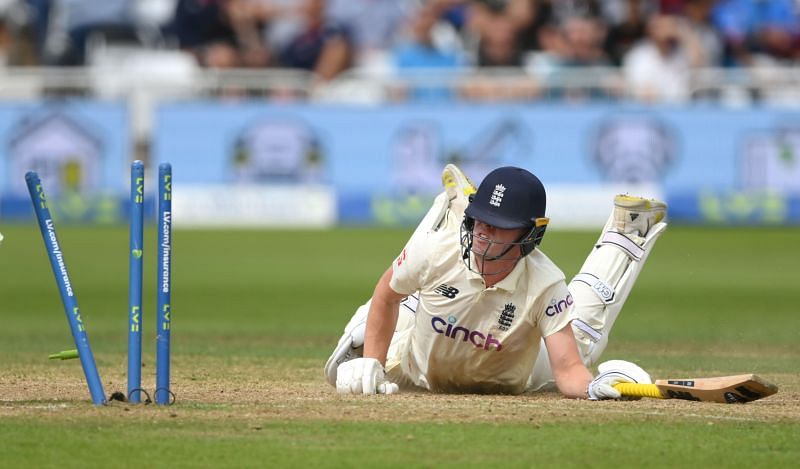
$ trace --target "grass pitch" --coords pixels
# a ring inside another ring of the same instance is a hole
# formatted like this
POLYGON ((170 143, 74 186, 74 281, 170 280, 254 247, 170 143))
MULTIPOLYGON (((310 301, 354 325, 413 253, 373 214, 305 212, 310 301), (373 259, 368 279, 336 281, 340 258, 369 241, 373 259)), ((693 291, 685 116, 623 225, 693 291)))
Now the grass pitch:
MULTIPOLYGON (((551 466, 673 466, 690 462, 718 466, 792 467, 800 457, 800 320, 797 282, 800 277, 800 229, 723 229, 670 227, 659 242, 615 326, 605 358, 623 358, 639 363, 656 378, 702 376, 755 372, 779 384, 780 394, 745 406, 677 401, 594 402, 566 400, 553 393, 518 396, 435 395, 405 392, 395 396, 340 396, 323 381, 322 366, 352 311, 370 295, 377 278, 401 248, 410 230, 343 229, 328 231, 176 231, 174 235, 172 381, 178 403, 168 408, 113 403, 100 409, 92 406, 78 360, 48 361, 47 354, 74 347, 39 232, 34 225, 1 227, 5 236, 0 255, 0 467, 140 466, 168 467, 269 466, 551 466)), ((107 394, 126 389, 127 228, 58 227, 60 241, 107 394)), ((150 225, 146 236, 143 386, 152 390, 154 380, 155 230, 150 225)), ((597 234, 553 231, 546 236, 542 249, 570 276, 577 272, 597 234)))

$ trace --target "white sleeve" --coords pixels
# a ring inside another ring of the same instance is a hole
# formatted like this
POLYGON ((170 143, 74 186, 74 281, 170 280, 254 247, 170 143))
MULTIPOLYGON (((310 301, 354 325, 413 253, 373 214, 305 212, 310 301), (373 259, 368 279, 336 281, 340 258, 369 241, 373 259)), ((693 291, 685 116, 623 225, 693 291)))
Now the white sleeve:
POLYGON ((428 241, 429 233, 423 230, 419 230, 414 233, 392 265, 393 273, 390 283, 390 287, 396 292, 400 294, 409 295, 419 290, 423 284, 429 269, 428 254, 430 244, 428 241))
POLYGON ((449 204, 446 193, 442 192, 435 198, 431 207, 419 224, 404 248, 393 264, 393 276, 389 286, 397 293, 409 295, 419 290, 424 282, 424 277, 427 273, 429 268, 428 259, 429 244, 428 239, 432 231, 438 228, 446 215, 449 204))

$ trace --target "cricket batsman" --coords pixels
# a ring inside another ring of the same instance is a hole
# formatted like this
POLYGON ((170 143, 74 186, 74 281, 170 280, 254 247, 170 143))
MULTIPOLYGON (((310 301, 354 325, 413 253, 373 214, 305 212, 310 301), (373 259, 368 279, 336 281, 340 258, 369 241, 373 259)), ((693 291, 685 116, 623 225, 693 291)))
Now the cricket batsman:
POLYGON ((368 394, 392 394, 403 388, 445 393, 485 393, 516 394, 557 388, 565 397, 597 400, 621 397, 613 385, 620 382, 651 383, 650 376, 635 364, 617 359, 600 364, 595 378, 589 371, 605 349, 611 328, 658 237, 667 228, 665 203, 626 195, 615 196, 612 213, 579 273, 568 285, 562 272, 539 248, 548 224, 545 187, 535 175, 519 167, 501 167, 489 173, 477 189, 455 165, 446 165, 442 177, 445 188, 391 266, 380 276, 371 299, 355 312, 325 367, 326 380, 341 393, 368 394))

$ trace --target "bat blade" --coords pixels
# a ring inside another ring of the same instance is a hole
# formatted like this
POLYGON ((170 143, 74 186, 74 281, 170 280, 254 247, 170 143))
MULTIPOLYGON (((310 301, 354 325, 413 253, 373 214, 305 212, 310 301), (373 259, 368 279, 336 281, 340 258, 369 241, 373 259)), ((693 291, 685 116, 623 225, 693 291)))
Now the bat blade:
POLYGON ((774 384, 753 374, 707 378, 694 378, 658 380, 653 384, 620 383, 614 386, 618 390, 626 397, 651 397, 667 399, 678 399, 708 402, 731 403, 746 403, 776 394, 779 388, 774 384))

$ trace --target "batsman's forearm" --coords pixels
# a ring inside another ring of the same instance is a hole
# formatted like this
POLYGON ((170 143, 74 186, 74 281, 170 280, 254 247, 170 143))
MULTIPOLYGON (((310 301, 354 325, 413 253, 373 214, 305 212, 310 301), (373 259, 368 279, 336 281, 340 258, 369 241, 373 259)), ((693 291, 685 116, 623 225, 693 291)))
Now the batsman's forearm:
POLYGON ((592 380, 592 375, 587 371, 583 372, 577 372, 574 379, 562 384, 562 387, 561 391, 564 396, 571 398, 586 399, 589 397, 588 392, 588 387, 592 380))
POLYGON ((364 358, 375 358, 385 365, 388 350, 397 322, 400 302, 404 297, 393 291, 390 286, 392 275, 392 270, 390 267, 382 276, 377 284, 373 294, 368 317, 365 335, 364 358))
POLYGON ((592 375, 581 360, 571 327, 567 325, 560 330, 544 339, 547 349, 554 378, 559 391, 565 396, 571 398, 587 398, 588 385, 592 380, 592 375))
POLYGON ((592 381, 592 375, 581 362, 564 370, 560 373, 554 373, 558 389, 565 397, 572 398, 579 398, 583 399, 588 398, 587 392, 589 383, 592 381))
POLYGON ((365 337, 364 352, 364 358, 374 358, 385 365, 388 349, 397 323, 399 303, 389 303, 377 301, 373 298, 367 322, 365 337))

